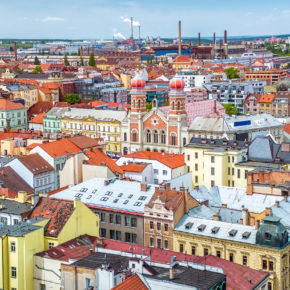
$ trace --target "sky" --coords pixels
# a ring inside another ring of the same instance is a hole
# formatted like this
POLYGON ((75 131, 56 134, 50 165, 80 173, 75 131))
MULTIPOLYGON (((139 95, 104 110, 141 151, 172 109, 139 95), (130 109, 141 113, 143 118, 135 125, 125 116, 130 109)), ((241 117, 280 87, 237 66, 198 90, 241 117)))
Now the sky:
MULTIPOLYGON (((178 20, 182 20, 182 37, 196 37, 199 31, 202 37, 209 36, 216 32, 217 36, 222 36, 226 28, 229 36, 290 34, 290 0, 174 0, 81 0, 0 0, 0 38, 44 38, 87 39, 108 39, 119 33, 126 37, 130 37, 130 24, 125 20, 132 16, 136 22, 141 24, 141 37, 151 36, 172 37, 178 37, 178 20)), ((134 32, 137 37, 139 28, 135 27, 134 32)))

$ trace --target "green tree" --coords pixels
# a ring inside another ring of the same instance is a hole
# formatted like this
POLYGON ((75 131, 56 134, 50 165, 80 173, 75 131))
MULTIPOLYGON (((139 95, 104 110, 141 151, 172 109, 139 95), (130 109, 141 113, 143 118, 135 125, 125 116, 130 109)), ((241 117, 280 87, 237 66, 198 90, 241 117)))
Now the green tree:
POLYGON ((152 102, 148 102, 147 104, 146 102, 146 109, 148 112, 152 110, 152 102))
POLYGON ((226 111, 227 116, 228 115, 237 115, 238 113, 237 109, 234 105, 230 104, 224 104, 224 107, 226 111))
POLYGON ((96 65, 96 63, 95 58, 93 53, 90 54, 89 63, 88 62, 89 66, 95 67, 96 65))
POLYGON ((66 53, 64 57, 64 64, 65 66, 69 66, 68 57, 67 58, 68 54, 66 53))
POLYGON ((64 98, 65 101, 70 104, 81 103, 81 100, 77 94, 66 94, 64 98))
POLYGON ((228 67, 230 68, 226 68, 225 71, 226 75, 228 79, 232 79, 239 78, 238 70, 237 69, 233 67, 228 67))
POLYGON ((82 55, 80 58, 80 66, 84 66, 84 63, 82 55))
POLYGON ((32 72, 33 74, 37 74, 42 72, 42 68, 40 66, 36 66, 34 70, 32 72))
POLYGON ((40 62, 37 56, 35 56, 34 63, 34 65, 40 65, 40 62))

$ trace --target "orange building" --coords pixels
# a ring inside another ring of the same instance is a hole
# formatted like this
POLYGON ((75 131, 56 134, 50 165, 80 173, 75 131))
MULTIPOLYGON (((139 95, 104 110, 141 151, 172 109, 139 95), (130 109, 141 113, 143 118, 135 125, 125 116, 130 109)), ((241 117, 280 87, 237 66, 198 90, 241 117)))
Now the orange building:
POLYGON ((245 79, 254 79, 265 80, 267 81, 267 85, 271 85, 277 82, 284 80, 286 77, 287 76, 285 71, 282 69, 271 69, 273 70, 259 71, 246 71, 245 74, 245 79))
POLYGON ((259 102, 259 111, 260 115, 262 113, 272 114, 272 108, 273 102, 275 98, 275 94, 263 94, 259 99, 258 104, 259 102))

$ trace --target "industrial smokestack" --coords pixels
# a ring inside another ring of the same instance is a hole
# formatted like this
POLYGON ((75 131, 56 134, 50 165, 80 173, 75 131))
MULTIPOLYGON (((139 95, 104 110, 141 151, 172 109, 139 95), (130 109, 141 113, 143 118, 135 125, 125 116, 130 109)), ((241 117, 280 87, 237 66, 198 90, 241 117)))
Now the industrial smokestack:
POLYGON ((133 32, 133 17, 131 17, 131 38, 134 39, 133 32))
POLYGON ((200 38, 200 31, 198 34, 198 45, 199 47, 201 43, 200 38))
POLYGON ((15 57, 15 61, 17 61, 17 46, 15 41, 14 44, 14 51, 15 57))
POLYGON ((139 24, 138 29, 138 38, 140 44, 140 28, 141 26, 139 24))
POLYGON ((220 39, 220 49, 222 49, 222 43, 223 45, 222 40, 222 39, 220 39))
POLYGON ((83 47, 81 45, 80 52, 80 56, 83 57, 83 47))
POLYGON ((214 31, 213 38, 213 45, 215 48, 216 39, 216 35, 214 31))
POLYGON ((227 30, 225 30, 224 33, 224 44, 227 44, 227 30))
POLYGON ((178 55, 181 56, 181 21, 179 21, 179 36, 178 51, 178 55))

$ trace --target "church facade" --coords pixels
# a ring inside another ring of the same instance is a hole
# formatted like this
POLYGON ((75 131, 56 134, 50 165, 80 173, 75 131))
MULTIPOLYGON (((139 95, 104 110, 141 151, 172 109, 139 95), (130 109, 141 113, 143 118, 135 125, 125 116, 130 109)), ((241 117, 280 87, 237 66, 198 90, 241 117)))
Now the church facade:
POLYGON ((175 76, 170 82, 169 104, 170 108, 169 112, 166 117, 158 108, 156 99, 152 101, 152 110, 147 113, 146 106, 146 92, 144 91, 145 81, 139 73, 138 73, 132 80, 131 84, 132 88, 131 95, 131 110, 121 125, 122 141, 122 153, 126 154, 142 150, 158 152, 179 153, 183 153, 185 144, 189 142, 188 122, 185 107, 185 97, 184 88, 185 84, 183 80, 175 76))

